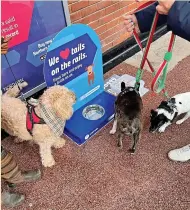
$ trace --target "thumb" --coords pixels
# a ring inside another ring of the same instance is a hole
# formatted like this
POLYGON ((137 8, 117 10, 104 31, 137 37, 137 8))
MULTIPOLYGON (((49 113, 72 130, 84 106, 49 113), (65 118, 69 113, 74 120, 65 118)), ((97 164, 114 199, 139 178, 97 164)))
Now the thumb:
POLYGON ((157 7, 156 5, 156 10, 157 10, 159 14, 164 14, 164 10, 163 6, 159 5, 157 7))
POLYGON ((132 18, 132 20, 135 25, 137 23, 137 19, 135 15, 133 13, 132 18))

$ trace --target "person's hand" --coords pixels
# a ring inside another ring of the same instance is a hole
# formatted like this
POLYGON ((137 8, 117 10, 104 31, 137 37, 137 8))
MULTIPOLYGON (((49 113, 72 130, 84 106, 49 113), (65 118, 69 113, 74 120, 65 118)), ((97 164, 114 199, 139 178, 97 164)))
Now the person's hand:
POLYGON ((1 38, 1 54, 6 54, 8 50, 8 44, 11 39, 11 37, 6 39, 1 38))
POLYGON ((156 11, 157 10, 159 14, 164 15, 168 15, 169 11, 174 3, 176 1, 174 0, 158 0, 159 5, 156 7, 156 11))
POLYGON ((133 33, 134 27, 135 29, 138 33, 140 32, 137 19, 135 15, 133 14, 131 15, 126 15, 122 16, 124 17, 124 24, 127 31, 128 32, 131 34, 133 33))

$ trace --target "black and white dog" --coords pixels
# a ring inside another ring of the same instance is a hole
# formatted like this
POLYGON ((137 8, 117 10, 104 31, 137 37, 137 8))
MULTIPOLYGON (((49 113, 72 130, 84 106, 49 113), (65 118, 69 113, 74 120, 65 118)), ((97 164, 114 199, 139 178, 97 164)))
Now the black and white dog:
POLYGON ((124 82, 122 82, 121 85, 121 91, 117 97, 116 101, 115 102, 115 116, 113 126, 111 132, 110 130, 110 134, 115 134, 117 130, 118 138, 118 144, 117 142, 118 147, 122 148, 122 142, 124 135, 127 135, 132 136, 133 141, 133 145, 131 150, 129 150, 133 153, 135 152, 137 143, 140 138, 142 129, 142 111, 143 107, 142 100, 138 91, 133 87, 126 87, 124 82))
POLYGON ((182 123, 190 117, 190 92, 186 92, 186 93, 179 94, 171 98, 170 100, 166 101, 162 101, 161 103, 156 110, 151 110, 151 125, 149 129, 149 131, 153 133, 156 132, 164 132, 166 128, 176 120, 180 115, 184 115, 185 116, 181 119, 176 121, 176 124, 180 124, 182 123))

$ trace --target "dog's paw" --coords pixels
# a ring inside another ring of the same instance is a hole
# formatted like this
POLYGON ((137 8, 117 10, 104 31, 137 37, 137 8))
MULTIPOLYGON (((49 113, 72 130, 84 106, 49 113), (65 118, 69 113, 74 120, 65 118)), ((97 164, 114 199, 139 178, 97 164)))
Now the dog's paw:
POLYGON ((118 146, 118 150, 121 151, 123 151, 123 147, 121 146, 116 145, 118 146))
POLYGON ((16 137, 15 139, 14 137, 14 142, 16 143, 20 143, 25 141, 24 140, 19 138, 20 137, 16 137))
POLYGON ((21 88, 23 88, 29 85, 28 84, 26 81, 22 81, 24 82, 20 83, 21 88))
POLYGON ((64 146, 65 146, 66 142, 64 139, 63 140, 57 141, 53 144, 54 148, 58 148, 56 149, 61 148, 64 146))
POLYGON ((134 154, 136 150, 134 148, 130 148, 132 149, 129 149, 129 152, 132 154, 134 154))
POLYGON ((112 135, 116 133, 116 130, 112 129, 111 131, 110 129, 110 134, 112 135))
POLYGON ((123 145, 118 142, 117 145, 117 146, 119 149, 120 150, 124 149, 123 148, 123 145))
POLYGON ((51 159, 43 160, 42 161, 43 166, 46 167, 51 167, 55 165, 55 161, 52 157, 51 159))
POLYGON ((175 123, 178 125, 182 124, 183 122, 183 120, 179 120, 175 123))
POLYGON ((158 131, 159 133, 163 133, 165 131, 165 127, 160 127, 158 131))

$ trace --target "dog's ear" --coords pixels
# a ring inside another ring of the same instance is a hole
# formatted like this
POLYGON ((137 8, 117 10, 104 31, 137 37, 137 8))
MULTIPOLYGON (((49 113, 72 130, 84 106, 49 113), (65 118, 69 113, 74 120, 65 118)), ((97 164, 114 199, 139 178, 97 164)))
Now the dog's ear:
POLYGON ((171 103, 175 104, 176 102, 175 98, 171 98, 170 101, 171 103))
POLYGON ((163 106, 165 106, 169 103, 166 101, 162 101, 160 105, 163 106))
POLYGON ((152 109, 151 112, 151 116, 154 116, 158 113, 156 111, 152 109))
POLYGON ((162 101, 160 105, 159 104, 158 108, 163 108, 168 107, 168 102, 166 101, 162 101))
POLYGON ((122 82, 121 85, 121 91, 122 91, 126 88, 125 83, 126 82, 122 82))
POLYGON ((62 97, 57 98, 55 102, 54 100, 54 104, 51 106, 53 106, 52 110, 53 108, 52 112, 53 110, 56 114, 58 116, 63 120, 67 120, 70 119, 73 113, 73 109, 72 107, 73 103, 70 103, 72 102, 68 99, 64 97, 66 96, 62 96, 62 97))

